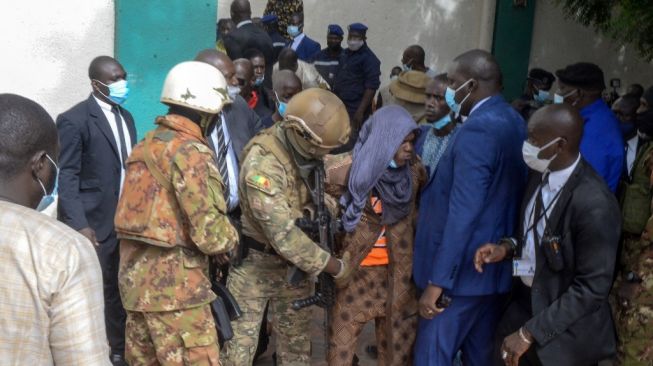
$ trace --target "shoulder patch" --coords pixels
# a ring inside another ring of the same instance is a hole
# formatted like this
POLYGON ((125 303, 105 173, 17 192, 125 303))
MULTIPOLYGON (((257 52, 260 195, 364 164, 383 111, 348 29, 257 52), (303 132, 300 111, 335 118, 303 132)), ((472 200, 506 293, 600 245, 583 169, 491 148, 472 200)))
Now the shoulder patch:
POLYGON ((274 195, 275 190, 270 179, 264 176, 260 175, 253 175, 246 178, 247 185, 253 188, 263 192, 269 195, 274 195))

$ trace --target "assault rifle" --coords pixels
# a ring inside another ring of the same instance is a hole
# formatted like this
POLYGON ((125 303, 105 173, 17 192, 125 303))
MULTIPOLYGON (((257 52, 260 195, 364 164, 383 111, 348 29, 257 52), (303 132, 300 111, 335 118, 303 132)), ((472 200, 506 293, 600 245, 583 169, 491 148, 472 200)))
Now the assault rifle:
MULTIPOLYGON (((331 254, 334 254, 335 235, 340 229, 340 225, 338 220, 333 219, 325 204, 324 176, 325 176, 323 164, 321 162, 315 166, 313 171, 314 179, 314 186, 311 192, 316 209, 313 214, 307 214, 302 218, 296 220, 296 225, 317 242, 319 246, 331 254)), ((335 300, 335 283, 332 276, 322 271, 318 276, 314 295, 306 298, 293 301, 291 305, 294 310, 298 310, 312 305, 316 305, 325 308, 332 306, 335 300)), ((306 277, 305 273, 295 267, 291 272, 289 282, 295 286, 306 277)))

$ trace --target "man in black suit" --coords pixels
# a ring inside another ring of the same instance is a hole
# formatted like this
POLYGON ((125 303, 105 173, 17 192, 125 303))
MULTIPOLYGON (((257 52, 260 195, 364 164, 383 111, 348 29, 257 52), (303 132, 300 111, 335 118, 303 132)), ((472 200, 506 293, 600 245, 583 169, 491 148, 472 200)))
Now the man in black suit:
POLYGON ((600 361, 613 357, 616 352, 615 332, 608 297, 612 283, 616 252, 620 235, 620 212, 616 199, 603 180, 580 155, 579 146, 583 130, 583 119, 573 108, 563 105, 554 105, 541 108, 530 118, 528 138, 523 147, 524 159, 532 172, 522 205, 518 237, 499 240, 499 244, 486 244, 477 250, 473 263, 480 273, 483 267, 512 257, 514 281, 511 300, 498 329, 499 340, 503 339, 499 354, 505 365, 549 365, 562 366, 595 365, 600 361))
POLYGON ((272 66, 275 62, 272 41, 270 37, 265 30, 252 24, 251 17, 251 8, 248 0, 234 0, 231 5, 230 10, 231 18, 236 25, 236 29, 224 37, 224 43, 228 56, 233 60, 246 57, 244 52, 252 48, 259 50, 264 54, 266 62, 266 70, 264 82, 267 87, 271 89, 272 71, 272 66))
POLYGON ((113 221, 124 175, 125 162, 136 140, 136 131, 132 115, 121 106, 128 94, 125 70, 116 60, 108 56, 99 56, 91 62, 88 73, 93 91, 89 98, 58 116, 56 123, 58 129, 61 149, 59 159, 60 168, 58 217, 62 221, 88 238, 96 247, 103 274, 104 285, 106 330, 111 349, 111 360, 114 365, 126 365, 123 360, 125 341, 124 337, 126 316, 121 301, 117 282, 119 258, 119 248, 113 221))

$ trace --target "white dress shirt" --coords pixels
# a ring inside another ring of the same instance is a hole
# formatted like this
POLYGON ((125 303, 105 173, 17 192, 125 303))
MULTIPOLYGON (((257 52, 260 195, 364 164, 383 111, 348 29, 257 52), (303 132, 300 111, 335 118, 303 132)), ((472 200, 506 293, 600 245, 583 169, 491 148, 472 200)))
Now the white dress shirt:
POLYGON ((246 20, 239 22, 236 26, 236 28, 239 28, 247 24, 252 24, 251 18, 250 20, 246 20))
POLYGON ((101 100, 93 95, 94 98, 100 107, 106 118, 109 123, 116 145, 119 158, 120 156, 121 165, 120 191, 122 191, 125 175, 124 166, 120 152, 123 144, 125 145, 128 156, 131 154, 132 147, 131 146, 131 136, 124 119, 120 114, 120 123, 122 124, 125 141, 121 141, 119 135, 117 124, 112 109, 112 105, 101 100))
POLYGON ((303 40, 305 36, 305 34, 304 33, 300 33, 299 35, 294 38, 292 43, 291 48, 294 51, 296 51, 300 44, 303 40))
POLYGON ((525 241, 521 258, 514 261, 513 266, 514 274, 519 276, 524 284, 531 288, 536 266, 536 261, 534 231, 537 231, 538 238, 542 238, 544 232, 546 227, 546 222, 554 208, 559 197, 559 192, 561 191, 580 161, 580 153, 575 162, 570 166, 562 170, 550 172, 548 178, 548 182, 542 186, 542 196, 543 204, 542 211, 544 214, 538 222, 535 228, 531 228, 535 220, 534 213, 535 200, 538 194, 539 188, 535 191, 526 208, 523 223, 524 239, 525 241), (518 273, 516 268, 520 268, 518 273))
POLYGON ((629 176, 632 171, 636 157, 637 151, 637 147, 639 140, 639 136, 636 134, 635 136, 627 141, 626 148, 626 154, 627 170, 629 176))
MULTIPOLYGON (((227 145, 227 154, 226 158, 228 179, 229 183, 229 199, 227 203, 228 210, 231 211, 239 205, 238 186, 238 176, 239 172, 237 159, 225 120, 224 114, 221 114, 221 122, 225 140, 225 144, 227 145)), ((214 128, 211 137, 213 144, 217 149, 219 145, 218 144, 217 129, 214 128)))

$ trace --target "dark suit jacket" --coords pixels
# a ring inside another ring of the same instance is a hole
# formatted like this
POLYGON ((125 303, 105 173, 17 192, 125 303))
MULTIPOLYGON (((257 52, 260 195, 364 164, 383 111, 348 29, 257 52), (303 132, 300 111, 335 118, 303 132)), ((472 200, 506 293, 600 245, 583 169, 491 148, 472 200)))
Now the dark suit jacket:
MULTIPOLYGON (((76 230, 89 227, 95 230, 97 241, 103 241, 110 235, 114 227, 113 222, 120 191, 120 164, 119 153, 110 125, 100 107, 91 94, 88 99, 80 103, 58 116, 56 122, 59 134, 60 144, 59 167, 60 165, 58 215, 60 220, 76 230)), ((132 116, 126 109, 121 108, 122 115, 128 128, 132 147, 136 142, 136 130, 132 116)))
MULTIPOLYGON (((560 236, 564 268, 558 272, 550 270, 541 247, 536 248, 536 270, 531 291, 533 317, 527 321, 525 327, 534 336, 538 356, 544 365, 577 366, 595 364, 614 355, 616 351, 615 331, 608 296, 611 286, 621 228, 619 207, 616 199, 604 181, 589 165, 583 158, 563 188, 559 198, 551 213, 546 229, 553 235, 560 236)), ((533 174, 523 199, 520 228, 523 228, 524 212, 541 179, 541 174, 533 174)))
MULTIPOLYGON (((317 42, 305 35, 304 37, 295 51, 299 59, 307 62, 311 62, 314 55, 321 50, 321 45, 317 42)), ((292 46, 293 41, 292 40, 287 44, 288 48, 292 46)))
POLYGON ((521 149, 526 136, 526 125, 522 118, 499 94, 488 99, 472 113, 449 143, 439 163, 436 171, 422 192, 415 243, 413 273, 417 286, 424 289, 430 282, 443 288, 454 296, 478 296, 509 292, 511 283, 511 266, 508 262, 486 266, 483 274, 476 272, 473 265, 473 257, 478 247, 489 242, 495 242, 503 237, 513 235, 518 219, 519 206, 526 181, 527 170, 523 161, 521 149))
POLYGON ((239 162, 240 162, 240 155, 243 149, 250 139, 255 136, 258 132, 264 128, 258 115, 249 107, 247 103, 242 97, 238 96, 232 104, 225 106, 223 112, 233 148, 239 162))
POLYGON ((258 50, 263 53, 266 61, 266 70, 264 83, 268 88, 272 88, 272 68, 275 61, 274 52, 271 39, 267 32, 260 28, 250 23, 248 23, 234 30, 224 37, 224 45, 228 55, 233 60, 243 58, 246 51, 253 48, 258 50))

